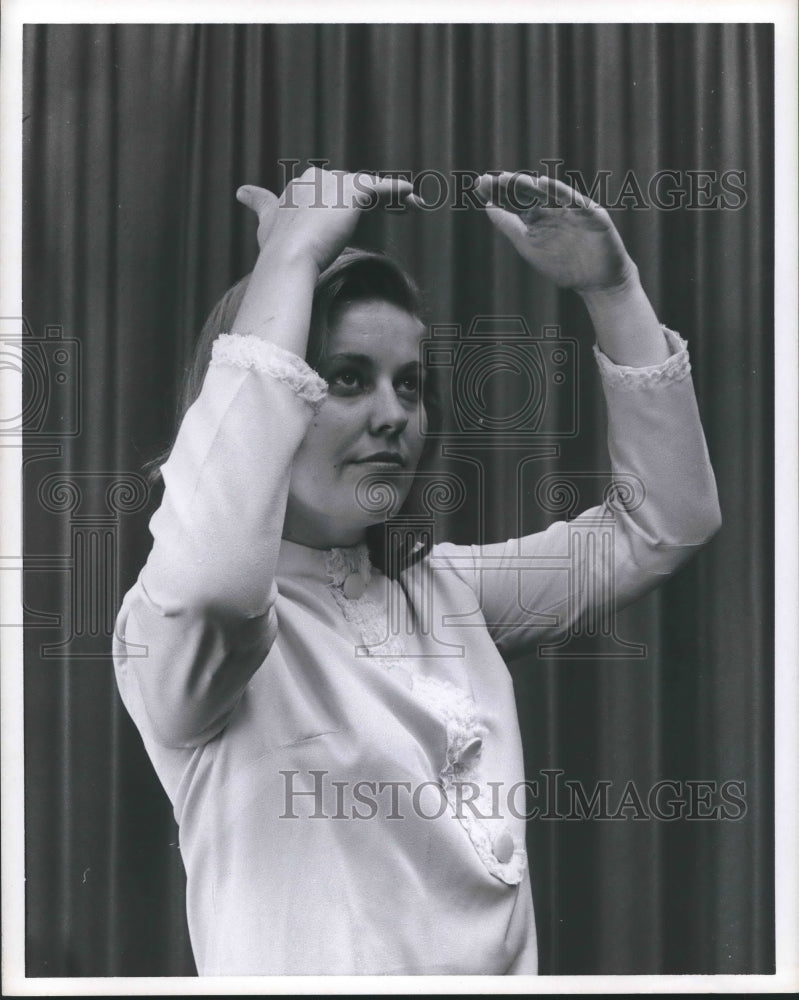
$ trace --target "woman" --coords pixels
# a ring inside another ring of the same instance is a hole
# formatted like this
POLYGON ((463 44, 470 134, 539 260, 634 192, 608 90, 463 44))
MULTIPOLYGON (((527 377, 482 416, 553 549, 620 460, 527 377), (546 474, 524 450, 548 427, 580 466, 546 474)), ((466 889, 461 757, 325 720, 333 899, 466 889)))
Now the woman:
POLYGON ((341 254, 362 210, 389 197, 415 201, 408 183, 310 170, 278 198, 259 188, 243 188, 238 197, 257 213, 260 252, 253 274, 223 301, 205 334, 214 351, 198 396, 185 415, 164 471, 165 498, 152 520, 153 550, 119 614, 115 659, 119 689, 175 809, 186 872, 189 927, 199 974, 523 974, 537 970, 535 930, 522 816, 508 795, 524 779, 520 736, 511 681, 503 660, 571 627, 589 606, 595 580, 572 586, 562 571, 542 572, 541 560, 565 552, 574 533, 614 521, 614 551, 585 573, 612 573, 616 603, 632 600, 669 574, 719 527, 717 496, 694 398, 684 341, 659 325, 608 213, 554 180, 484 176, 476 190, 491 220, 533 267, 583 296, 596 330, 598 362, 608 404, 609 448, 615 472, 636 474, 646 486, 645 500, 634 512, 598 508, 529 537, 489 546, 406 546, 399 561, 376 566, 367 543, 404 504, 422 452, 433 398, 419 365, 422 325, 412 282, 378 255, 341 254), (501 205, 513 186, 541 203, 519 213, 501 205), (521 617, 520 607, 551 616, 548 632, 521 617), (391 503, 370 505, 374 482, 388 484, 391 503))

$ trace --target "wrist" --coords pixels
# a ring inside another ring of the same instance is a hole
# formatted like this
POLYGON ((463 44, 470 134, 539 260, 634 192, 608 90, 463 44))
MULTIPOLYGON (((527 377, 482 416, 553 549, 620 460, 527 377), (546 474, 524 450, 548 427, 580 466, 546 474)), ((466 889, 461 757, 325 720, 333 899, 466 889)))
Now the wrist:
POLYGON ((322 269, 310 248, 298 246, 288 246, 284 243, 279 243, 267 240, 260 249, 254 270, 268 273, 272 275, 310 280, 315 284, 322 269))
POLYGON ((638 297, 643 291, 637 266, 632 259, 628 258, 618 277, 612 282, 605 285, 577 290, 583 300, 590 313, 610 307, 616 308, 625 302, 638 297))
POLYGON ((615 364, 633 367, 644 367, 659 364, 666 360, 671 352, 662 331, 660 323, 644 290, 639 277, 637 267, 633 264, 622 281, 582 295, 593 325, 600 350, 615 364))
POLYGON ((230 329, 230 333, 251 334, 267 340, 301 357, 305 356, 314 290, 319 273, 313 258, 304 253, 289 251, 283 246, 278 247, 267 241, 262 248, 257 259, 238 313, 230 329))

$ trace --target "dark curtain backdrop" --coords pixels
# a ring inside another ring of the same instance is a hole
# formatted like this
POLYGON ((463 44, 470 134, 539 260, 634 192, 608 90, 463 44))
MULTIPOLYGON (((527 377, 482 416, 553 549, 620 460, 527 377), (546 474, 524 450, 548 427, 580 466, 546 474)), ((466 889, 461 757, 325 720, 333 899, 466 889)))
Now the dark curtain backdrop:
MULTIPOLYGON (((25 475, 27 966, 29 976, 193 974, 184 913, 184 877, 171 810, 116 693, 108 651, 113 615, 149 551, 147 524, 158 498, 143 490, 140 465, 168 443, 186 353, 214 301, 254 261, 254 225, 233 194, 244 181, 278 189, 285 178, 279 159, 325 158, 341 169, 442 171, 541 168, 547 157, 590 177, 610 170, 608 199, 613 202, 629 169, 643 186, 659 170, 716 172, 744 172, 742 206, 668 211, 630 201, 612 212, 662 320, 689 338, 699 403, 719 484, 725 526, 713 542, 658 591, 618 616, 616 636, 646 646, 645 658, 613 658, 598 640, 588 644, 589 658, 535 658, 513 665, 529 777, 554 768, 587 787, 609 780, 617 800, 628 780, 645 792, 659 780, 744 782, 745 816, 734 819, 530 821, 529 842, 543 973, 752 973, 773 971, 772 328, 773 32, 770 25, 277 25, 28 25, 25 34, 24 313, 31 327, 25 475)), ((537 504, 533 488, 543 472, 607 471, 602 402, 590 355, 591 333, 581 304, 533 277, 478 213, 441 209, 412 217, 368 212, 358 242, 392 248, 426 289, 430 322, 467 324, 478 313, 524 314, 532 330, 554 323, 581 342, 580 435, 517 474, 518 450, 454 448, 445 463, 472 485, 465 507, 440 519, 440 538, 494 540, 545 526, 553 515, 537 504)), ((599 486, 589 483, 581 502, 596 502, 599 486)))

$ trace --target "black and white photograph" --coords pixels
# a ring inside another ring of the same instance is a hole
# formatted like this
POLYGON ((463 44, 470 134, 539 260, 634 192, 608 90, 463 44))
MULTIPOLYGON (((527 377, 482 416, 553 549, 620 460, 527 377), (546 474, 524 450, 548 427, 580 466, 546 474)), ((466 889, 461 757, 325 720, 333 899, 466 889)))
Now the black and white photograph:
POLYGON ((377 992, 787 992, 797 988, 796 304, 796 11, 788 3, 645 6, 524 4, 414 7, 155 3, 8 3, 2 29, 2 468, 3 994, 13 995, 377 992))

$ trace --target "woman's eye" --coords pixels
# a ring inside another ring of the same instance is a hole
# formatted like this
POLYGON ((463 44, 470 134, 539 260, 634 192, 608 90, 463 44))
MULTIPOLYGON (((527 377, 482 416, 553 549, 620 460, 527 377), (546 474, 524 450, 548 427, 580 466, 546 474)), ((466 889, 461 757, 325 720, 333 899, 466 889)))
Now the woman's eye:
POLYGON ((343 370, 332 375, 328 380, 330 387, 348 391, 359 389, 362 385, 362 380, 360 374, 353 370, 343 370))
POLYGON ((420 381, 418 375, 407 375, 398 380, 398 388, 403 394, 408 395, 418 396, 420 388, 420 381))

